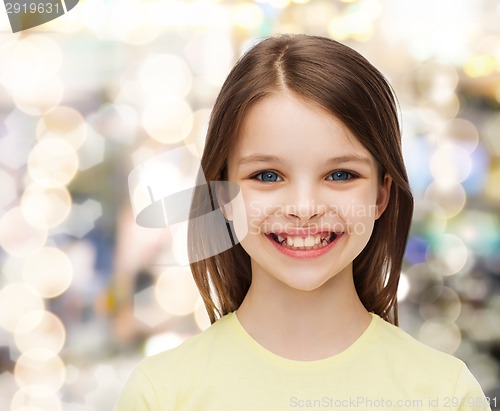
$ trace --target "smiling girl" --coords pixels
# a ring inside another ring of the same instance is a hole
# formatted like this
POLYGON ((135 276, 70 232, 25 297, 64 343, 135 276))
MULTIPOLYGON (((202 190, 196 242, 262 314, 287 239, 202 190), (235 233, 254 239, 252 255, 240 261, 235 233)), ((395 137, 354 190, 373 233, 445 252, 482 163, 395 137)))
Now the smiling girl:
POLYGON ((221 186, 208 199, 199 189, 193 197, 192 216, 201 216, 220 206, 228 223, 221 226, 199 218, 191 220, 189 242, 191 268, 213 325, 175 349, 144 360, 135 370, 118 403, 115 410, 182 410, 227 411, 288 410, 300 408, 362 409, 489 410, 481 388, 462 361, 421 344, 397 327, 397 287, 414 204, 402 157, 396 104, 390 87, 379 71, 354 50, 327 38, 303 35, 271 37, 257 44, 238 61, 223 86, 213 110, 201 164, 206 181, 228 181, 239 187, 243 202, 230 202, 235 195, 221 186), (224 229, 234 236, 234 247, 213 257, 197 260, 224 229))

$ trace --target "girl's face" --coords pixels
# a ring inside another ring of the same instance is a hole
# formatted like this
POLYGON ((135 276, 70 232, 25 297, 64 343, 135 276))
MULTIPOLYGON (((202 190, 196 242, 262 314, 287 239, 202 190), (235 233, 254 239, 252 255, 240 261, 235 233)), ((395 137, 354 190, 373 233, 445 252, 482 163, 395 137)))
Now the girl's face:
POLYGON ((250 108, 245 118, 241 134, 228 159, 228 179, 240 186, 244 204, 226 206, 227 217, 233 220, 238 239, 251 258, 253 282, 262 277, 299 290, 315 290, 340 273, 352 274, 352 263, 368 242, 376 219, 380 217, 388 202, 391 178, 387 175, 380 184, 375 160, 343 123, 321 108, 289 93, 270 94, 250 108))

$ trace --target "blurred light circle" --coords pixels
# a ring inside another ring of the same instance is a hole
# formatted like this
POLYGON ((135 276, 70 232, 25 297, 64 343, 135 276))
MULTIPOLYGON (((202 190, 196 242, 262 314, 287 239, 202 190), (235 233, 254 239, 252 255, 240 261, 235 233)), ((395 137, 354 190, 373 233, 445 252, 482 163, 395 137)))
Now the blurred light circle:
POLYGON ((467 197, 465 190, 461 184, 449 185, 444 186, 435 181, 430 184, 425 193, 425 199, 437 203, 445 213, 448 218, 450 218, 456 215, 462 211, 465 205, 467 197))
POLYGON ((461 332, 458 326, 454 323, 450 323, 437 319, 433 320, 426 320, 421 327, 418 334, 418 339, 425 344, 430 346, 438 350, 446 352, 451 354, 455 352, 461 343, 461 332))
POLYGON ((482 131, 482 135, 488 147, 492 154, 496 156, 500 156, 500 138, 497 137, 500 135, 500 113, 495 113, 488 119, 482 131))
POLYGON ((78 383, 81 377, 81 372, 79 368, 73 365, 67 365, 66 368, 66 373, 65 384, 68 385, 72 385, 78 383))
POLYGON ((75 175, 78 169, 78 157, 73 146, 60 138, 51 137, 40 140, 32 150, 28 159, 28 171, 33 180, 44 187, 58 187, 68 184, 75 175))
POLYGON ((470 155, 472 164, 471 172, 467 178, 462 184, 466 192, 471 198, 475 197, 482 196, 487 186, 488 180, 492 167, 493 158, 482 141, 481 141, 470 155))
POLYGON ((454 144, 443 144, 435 151, 431 158, 430 165, 430 170, 434 179, 443 185, 454 185, 465 180, 470 173, 472 168, 471 160, 468 152, 462 148, 454 144))
POLYGON ((329 36, 339 41, 342 41, 348 39, 351 33, 351 29, 349 25, 350 21, 343 16, 339 15, 331 19, 327 27, 328 32, 329 36))
MULTIPOLYGON (((158 303, 155 296, 155 286, 150 286, 135 293, 133 301, 133 314, 136 319, 152 328, 156 327, 171 318, 171 315, 167 314, 158 303)), ((126 334, 128 330, 120 330, 120 332, 126 334)))
POLYGON ((461 318, 461 322, 468 336, 474 341, 484 343, 490 343, 497 340, 499 335, 498 326, 499 314, 491 310, 482 308, 477 308, 472 310, 468 310, 469 318, 461 318))
MULTIPOLYGON (((322 21, 326 17, 335 16, 326 21, 323 24, 327 26, 328 33, 333 37, 340 40, 351 38, 359 42, 367 41, 374 36, 374 22, 379 17, 381 10, 381 4, 376 0, 363 1, 363 7, 350 6, 345 9, 345 12, 341 13, 334 9, 329 9, 325 8, 326 2, 319 3, 315 13, 322 21)), ((312 26, 312 21, 307 22, 312 26)))
POLYGON ((139 123, 139 116, 135 107, 127 104, 105 104, 100 108, 98 112, 87 117, 87 120, 98 133, 117 142, 124 144, 132 144, 137 135, 139 123))
POLYGON ((452 65, 430 61, 419 66, 415 74, 415 80, 417 88, 425 100, 438 102, 449 101, 450 98, 454 97, 459 78, 457 71, 452 65))
POLYGON ((2 208, 8 205, 16 199, 17 194, 15 181, 13 177, 4 171, 0 169, 0 187, 1 192, 0 199, 0 215, 2 211, 2 208))
POLYGON ((469 301, 483 301, 487 295, 489 290, 486 282, 480 279, 469 276, 467 276, 462 279, 459 286, 459 290, 464 298, 469 301))
POLYGON ((36 130, 36 134, 38 139, 46 137, 57 137, 62 138, 76 149, 78 149, 84 142, 87 132, 87 126, 83 117, 78 111, 72 108, 63 106, 59 106, 47 113, 46 113, 39 119, 36 130))
POLYGON ((199 294, 188 267, 170 267, 165 270, 158 279, 155 291, 156 297, 159 304, 167 313, 174 315, 181 316, 191 314, 195 309, 196 302, 199 294))
MULTIPOLYGON (((498 317, 500 324, 500 294, 498 293, 494 295, 487 301, 487 303, 488 309, 498 317)), ((499 338, 500 336, 500 328, 496 330, 499 334, 499 338)))
POLYGON ((26 386, 17 391, 13 397, 11 402, 10 409, 12 411, 62 411, 62 405, 61 401, 56 394, 53 393, 42 386, 26 386))
POLYGON ((9 332, 14 333, 20 319, 27 313, 34 310, 42 310, 44 307, 44 303, 41 297, 35 293, 33 289, 21 283, 13 283, 5 285, 0 291, 0 326, 9 332))
POLYGON ((418 234, 426 238, 430 238, 443 233, 447 225, 447 218, 446 214, 438 204, 424 199, 415 204, 414 216, 415 227, 417 232, 414 234, 418 234))
POLYGON ((25 189, 21 199, 21 209, 27 221, 35 227, 44 228, 51 228, 57 226, 65 220, 71 211, 72 202, 69 192, 65 186, 52 188, 46 188, 36 184, 32 184, 25 189))
POLYGON ((42 66, 43 56, 42 51, 37 48, 35 44, 26 39, 20 40, 16 40, 2 46, 1 53, 2 51, 0 62, 1 66, 0 77, 0 81, 5 88, 10 91, 22 86, 31 79, 31 82, 37 81, 37 72, 33 73, 33 67, 42 66))
POLYGON ((130 105, 135 108, 141 107, 145 104, 144 99, 143 93, 138 80, 125 78, 119 82, 116 86, 116 88, 114 100, 114 104, 126 104, 130 105))
POLYGON ((48 395, 56 392, 63 386, 65 379, 65 366, 61 358, 51 351, 43 348, 36 348, 25 352, 18 358, 14 368, 14 375, 17 382, 21 388, 29 386, 37 386, 46 391, 48 395))
POLYGON ((147 340, 144 347, 144 352, 147 357, 151 356, 156 355, 166 350, 172 349, 178 346, 184 342, 185 338, 174 332, 168 332, 160 334, 151 336, 147 340))
POLYGON ((436 128, 441 127, 442 122, 447 120, 451 120, 456 117, 460 109, 460 99, 454 94, 446 99, 442 98, 438 100, 434 100, 426 104, 430 112, 434 112, 434 116, 435 115, 439 116, 434 120, 428 116, 429 121, 431 124, 434 123, 436 128))
POLYGON ((19 109, 30 115, 41 115, 51 110, 60 104, 62 100, 64 89, 63 84, 59 78, 53 77, 33 85, 31 88, 24 88, 16 90, 13 94, 13 98, 14 102, 19 109))
MULTIPOLYGON (((216 93, 227 76, 233 64, 235 56, 235 49, 231 38, 219 30, 212 30, 202 34, 194 35, 192 40, 186 46, 183 51, 193 70, 197 75, 196 79, 200 83, 205 85, 205 90, 210 91, 211 95, 203 94, 208 100, 203 100, 212 103, 214 92, 216 93)), ((250 46, 256 44, 255 40, 242 43, 250 46)), ((199 93, 198 86, 193 89, 193 93, 199 93)), ((240 51, 245 51, 246 47, 240 51)))
POLYGON ((200 158, 204 148, 211 113, 211 109, 198 109, 193 114, 193 125, 191 131, 186 139, 186 143, 189 150, 193 152, 193 154, 200 158))
POLYGON ((25 352, 37 348, 47 349, 51 352, 56 353, 60 352, 66 340, 66 332, 64 326, 59 318, 51 312, 42 310, 32 310, 21 317, 17 323, 16 329, 14 333, 14 340, 17 347, 21 352, 25 352))
POLYGON ((26 256, 31 254, 43 246, 47 239, 48 234, 46 229, 35 227, 29 223, 22 212, 21 207, 14 207, 0 217, 0 245, 7 252, 15 256, 26 256))
POLYGON ((448 287, 438 286, 432 286, 423 292, 419 300, 419 311, 422 318, 428 320, 435 318, 439 318, 441 321, 450 323, 455 322, 460 314, 462 305, 458 294, 452 289, 448 287))
POLYGON ((32 35, 20 38, 3 47, 0 56, 2 59, 0 74, 0 82, 13 94, 22 90, 27 91, 34 86, 43 82, 47 79, 54 76, 61 65, 62 57, 60 49, 56 42, 47 37, 39 35, 32 35))
POLYGON ((438 106, 428 103, 427 103, 419 108, 420 114, 421 119, 425 126, 432 130, 435 130, 440 128, 455 115, 458 109, 453 103, 451 107, 441 107, 439 111, 438 106))
POLYGON ((136 178, 130 178, 129 185, 131 193, 132 207, 136 216, 141 211, 152 204, 152 202, 165 197, 169 195, 187 189, 186 181, 177 165, 166 161, 161 156, 146 161, 140 168, 140 173, 136 173, 136 178), (168 179, 164 178, 168 175, 168 179))
POLYGON ((402 301, 405 300, 409 292, 410 286, 410 284, 407 276, 403 273, 401 273, 398 287, 397 294, 398 301, 402 301))
POLYGON ((489 76, 494 72, 496 65, 496 61, 494 56, 486 54, 477 54, 469 57, 463 66, 464 72, 469 76, 473 78, 489 76))
POLYGON ((151 4, 146 3, 133 0, 125 0, 114 6, 112 10, 109 14, 110 17, 109 28, 116 38, 126 43, 136 45, 140 45, 149 43, 159 36, 162 30, 162 26, 156 21, 157 17, 152 12, 153 8, 151 4))
POLYGON ((443 278, 433 270, 425 263, 422 263, 413 265, 406 270, 405 273, 409 283, 409 289, 407 298, 413 302, 418 303, 423 292, 427 289, 433 287, 438 287, 443 285, 443 278))
POLYGON ((173 96, 179 98, 185 97, 190 91, 192 84, 192 76, 189 68, 185 61, 176 55, 168 54, 154 54, 148 57, 139 70, 139 81, 142 89, 149 98, 153 98, 167 96, 173 96))
POLYGON ((208 315, 205 305, 201 297, 198 297, 195 307, 194 316, 195 321, 198 328, 202 331, 206 329, 211 325, 209 316, 208 315))
POLYGON ((39 35, 30 35, 26 40, 32 43, 40 50, 43 55, 43 68, 37 66, 37 70, 44 70, 44 77, 50 76, 57 73, 61 66, 63 59, 62 51, 58 43, 47 36, 39 35))
POLYGON ((161 143, 168 144, 173 144, 181 141, 187 137, 191 131, 193 123, 193 113, 188 103, 184 100, 177 100, 173 99, 171 100, 155 101, 148 104, 144 109, 142 119, 143 125, 148 134, 155 140, 161 143))
POLYGON ((172 254, 176 261, 180 265, 185 265, 189 264, 187 233, 188 230, 187 223, 181 223, 176 225, 169 228, 172 234, 172 254))
POLYGON ((292 0, 259 0, 260 3, 266 3, 275 8, 279 8, 283 9, 289 6, 291 1, 292 0))
POLYGON ((6 283, 15 283, 20 281, 19 278, 25 261, 25 257, 18 257, 8 254, 3 258, 2 265, 2 273, 6 283))
POLYGON ((459 118, 449 121, 441 131, 439 135, 439 143, 451 143, 459 146, 471 154, 477 147, 479 140, 479 133, 475 125, 471 122, 464 119, 459 118))
POLYGON ((465 267, 469 257, 469 250, 461 238, 451 234, 443 234, 434 238, 430 248, 432 257, 434 261, 442 271, 442 275, 452 275, 457 273, 465 267))
POLYGON ((498 245, 500 241, 500 220, 497 214, 484 211, 468 210, 464 210, 454 223, 454 231, 465 243, 473 251, 472 255, 485 256, 492 254, 497 254, 498 245))
POLYGON ((414 264, 425 263, 427 256, 428 241, 423 237, 419 235, 409 235, 408 240, 404 256, 405 261, 413 265, 414 264))
POLYGON ((24 282, 32 287, 44 298, 53 298, 61 294, 66 291, 72 282, 74 269, 68 256, 60 249, 49 247, 44 247, 26 259, 22 273, 24 282))
POLYGON ((265 17, 263 12, 261 8, 256 5, 252 3, 247 2, 245 3, 240 3, 235 7, 231 9, 232 13, 230 18, 232 23, 236 26, 246 29, 254 29, 258 28, 263 24, 265 17))

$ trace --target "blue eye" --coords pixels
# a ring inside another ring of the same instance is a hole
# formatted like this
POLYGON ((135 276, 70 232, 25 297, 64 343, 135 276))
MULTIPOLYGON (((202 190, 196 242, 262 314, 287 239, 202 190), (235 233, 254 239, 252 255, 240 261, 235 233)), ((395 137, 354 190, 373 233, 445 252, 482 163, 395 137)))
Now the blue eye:
POLYGON ((337 181, 347 181, 355 177, 354 176, 351 172, 345 171, 339 170, 341 171, 336 171, 330 174, 328 179, 330 180, 337 181))
POLYGON ((277 182, 280 177, 276 172, 270 171, 264 171, 255 175, 254 178, 261 181, 268 183, 277 182))

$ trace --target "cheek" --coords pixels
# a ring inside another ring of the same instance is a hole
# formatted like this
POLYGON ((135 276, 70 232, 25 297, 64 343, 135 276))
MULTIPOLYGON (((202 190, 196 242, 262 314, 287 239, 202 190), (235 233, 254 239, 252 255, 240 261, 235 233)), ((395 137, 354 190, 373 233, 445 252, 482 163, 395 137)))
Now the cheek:
POLYGON ((348 232, 357 235, 371 235, 377 214, 376 195, 372 190, 365 190, 357 192, 342 193, 342 195, 337 196, 336 201, 333 207, 334 209, 346 224, 348 232))
POLYGON ((239 242, 242 242, 248 234, 249 229, 248 218, 248 208, 244 199, 242 192, 240 191, 228 205, 229 210, 230 208, 231 219, 236 236, 239 242))
POLYGON ((234 221, 235 231, 238 233, 243 233, 246 235, 260 235, 263 231, 263 227, 266 223, 269 217, 275 218, 283 216, 282 207, 278 197, 272 193, 262 193, 247 191, 243 193, 243 200, 239 207, 238 211, 236 212, 234 221))

